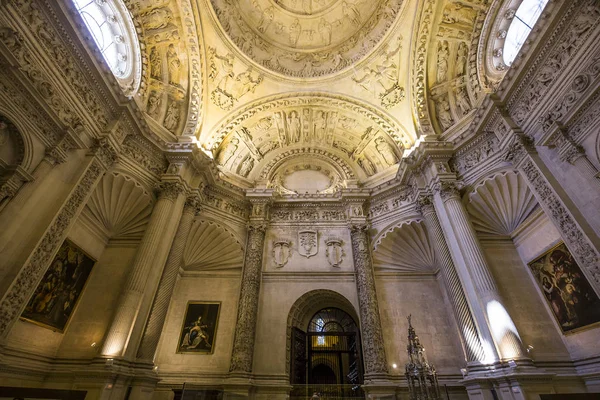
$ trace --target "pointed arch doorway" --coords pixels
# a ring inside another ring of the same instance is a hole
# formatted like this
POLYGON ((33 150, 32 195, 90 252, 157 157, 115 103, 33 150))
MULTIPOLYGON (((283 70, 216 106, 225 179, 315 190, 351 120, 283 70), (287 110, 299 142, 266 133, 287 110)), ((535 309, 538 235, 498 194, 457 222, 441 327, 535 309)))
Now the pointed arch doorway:
POLYGON ((316 392, 323 397, 365 397, 361 387, 363 380, 363 370, 360 334, 354 309, 350 302, 340 294, 329 290, 316 290, 303 295, 293 306, 288 319, 289 357, 288 370, 292 387, 291 397, 300 397, 309 398, 316 392))

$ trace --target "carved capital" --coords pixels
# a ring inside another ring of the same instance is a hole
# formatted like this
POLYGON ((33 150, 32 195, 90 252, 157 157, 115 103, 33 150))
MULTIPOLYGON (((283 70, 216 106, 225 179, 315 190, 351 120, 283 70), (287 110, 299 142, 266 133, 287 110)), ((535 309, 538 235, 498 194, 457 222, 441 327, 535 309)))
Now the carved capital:
POLYGON ((194 195, 187 197, 185 203, 183 211, 185 213, 190 213, 194 215, 194 216, 200 214, 203 208, 201 198, 197 195, 194 195))
POLYGON ((155 191, 159 199, 167 199, 173 201, 175 201, 180 194, 184 194, 186 191, 184 185, 179 182, 159 182, 156 186, 155 191))
POLYGON ((569 142, 565 143, 563 147, 560 151, 560 160, 572 164, 581 157, 585 157, 585 152, 582 146, 573 143, 569 141, 569 142))
POLYGON ((434 189, 437 192, 439 192, 442 199, 445 202, 453 198, 460 199, 460 194, 458 185, 456 182, 442 181, 437 184, 434 189))
POLYGON ((416 206, 415 207, 417 212, 424 216, 429 214, 431 213, 435 213, 435 209, 433 203, 433 199, 431 195, 423 195, 419 196, 416 202, 416 206))
POLYGON ((118 159, 118 152, 109 141, 106 137, 98 140, 97 144, 92 150, 95 157, 103 164, 106 169, 110 168, 118 159))
POLYGON ((532 138, 526 135, 522 134, 516 134, 514 142, 509 146, 504 156, 504 160, 511 163, 516 167, 526 158, 529 153, 533 153, 537 150, 535 150, 534 142, 532 138))

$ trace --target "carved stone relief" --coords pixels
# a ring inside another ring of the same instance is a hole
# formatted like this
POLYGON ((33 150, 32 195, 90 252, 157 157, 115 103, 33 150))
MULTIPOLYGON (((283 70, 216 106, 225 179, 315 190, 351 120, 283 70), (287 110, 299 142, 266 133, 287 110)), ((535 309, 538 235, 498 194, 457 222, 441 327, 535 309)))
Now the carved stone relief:
POLYGON ((402 0, 379 0, 374 3, 356 0, 338 0, 329 2, 305 0, 299 1, 267 0, 243 0, 239 2, 232 2, 224 0, 211 0, 216 16, 232 42, 244 53, 262 66, 275 72, 295 77, 305 77, 322 76, 344 69, 364 57, 387 31, 402 7, 402 0))
POLYGON ((318 232, 314 230, 302 230, 298 232, 298 253, 302 256, 309 258, 316 255, 318 252, 318 232))
POLYGON ((277 267, 280 268, 284 267, 287 263, 292 254, 292 246, 291 241, 287 240, 278 240, 273 243, 273 248, 272 253, 273 259, 277 267))
POLYGON ((262 83, 263 77, 260 73, 256 73, 251 66, 241 72, 235 73, 235 61, 234 56, 230 53, 223 55, 218 54, 215 48, 209 47, 208 51, 209 55, 209 66, 210 72, 208 77, 215 87, 211 92, 211 99, 214 104, 226 111, 232 109, 239 100, 248 93, 254 93, 256 87, 262 83))
POLYGON ((334 238, 330 238, 325 240, 326 248, 326 257, 330 265, 334 267, 339 267, 342 262, 345 255, 343 248, 343 241, 340 239, 334 238))

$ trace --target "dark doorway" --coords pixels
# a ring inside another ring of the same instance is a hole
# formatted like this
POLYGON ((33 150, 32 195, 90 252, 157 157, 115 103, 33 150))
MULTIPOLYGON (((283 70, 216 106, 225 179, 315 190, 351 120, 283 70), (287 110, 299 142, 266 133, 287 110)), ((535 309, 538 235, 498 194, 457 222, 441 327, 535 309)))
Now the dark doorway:
POLYGON ((363 382, 363 369, 358 328, 356 323, 350 315, 338 308, 324 308, 315 314, 310 321, 305 332, 297 328, 293 328, 292 332, 290 376, 290 383, 295 387, 294 392, 299 391, 310 393, 316 392, 331 397, 362 397, 360 386, 363 382))

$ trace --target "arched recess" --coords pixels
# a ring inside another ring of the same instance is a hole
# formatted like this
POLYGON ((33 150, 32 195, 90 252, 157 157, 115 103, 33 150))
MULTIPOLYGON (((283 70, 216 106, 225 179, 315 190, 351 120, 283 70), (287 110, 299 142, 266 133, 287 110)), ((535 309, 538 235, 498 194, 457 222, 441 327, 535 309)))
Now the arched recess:
POLYGON ((243 260, 244 254, 242 245, 232 233, 221 225, 215 222, 201 219, 196 219, 193 224, 185 246, 183 257, 183 268, 186 270, 203 271, 210 270, 240 270, 243 265, 243 260))
POLYGON ((476 231, 486 234, 510 236, 534 210, 538 204, 536 199, 521 175, 513 171, 505 171, 487 178, 474 187, 473 191, 467 195, 467 208, 476 231))
POLYGON ((292 328, 298 328, 304 331, 308 325, 312 317, 320 310, 326 307, 337 308, 347 313, 359 325, 359 320, 358 315, 352 303, 344 296, 334 291, 327 289, 317 289, 305 293, 295 301, 290 310, 287 321, 286 360, 286 373, 289 379, 290 369, 290 357, 292 337, 292 328))
POLYGON ((390 230, 380 237, 374 244, 373 257, 373 265, 376 270, 382 271, 416 273, 429 272, 433 272, 436 270, 435 253, 434 249, 430 242, 424 223, 420 221, 410 221, 394 228, 390 230))
POLYGON ((14 197, 23 184, 33 179, 27 170, 30 165, 32 157, 32 144, 29 137, 23 134, 21 130, 8 118, 0 113, 0 209, 6 204, 8 199, 14 197))
POLYGON ((152 195, 145 188, 132 178, 122 173, 116 172, 108 172, 101 180, 91 196, 84 210, 83 214, 100 232, 106 241, 110 240, 139 241, 142 237, 150 217, 154 200, 152 195))

